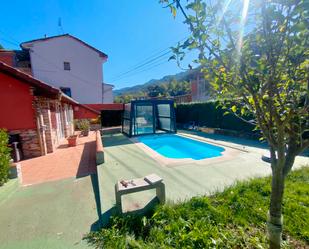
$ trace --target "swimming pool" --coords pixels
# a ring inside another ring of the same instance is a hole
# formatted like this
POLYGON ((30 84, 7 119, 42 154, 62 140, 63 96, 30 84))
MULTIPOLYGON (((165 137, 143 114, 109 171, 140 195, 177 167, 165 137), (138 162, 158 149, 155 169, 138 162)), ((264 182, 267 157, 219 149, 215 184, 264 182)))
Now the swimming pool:
POLYGON ((195 160, 199 160, 209 158, 222 156, 222 152, 226 150, 224 148, 195 140, 172 134, 173 135, 167 134, 163 135, 157 135, 143 136, 139 137, 139 141, 143 143, 147 146, 161 155, 168 158, 178 159, 191 158, 195 160))

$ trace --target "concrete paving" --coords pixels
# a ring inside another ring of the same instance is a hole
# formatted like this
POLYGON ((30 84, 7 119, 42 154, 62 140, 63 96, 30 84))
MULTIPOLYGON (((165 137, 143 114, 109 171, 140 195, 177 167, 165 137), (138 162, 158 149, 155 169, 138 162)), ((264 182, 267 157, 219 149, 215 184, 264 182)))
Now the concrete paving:
POLYGON ((99 202, 99 192, 96 172, 95 153, 95 136, 93 132, 87 137, 80 137, 78 146, 69 148, 64 145, 55 152, 46 156, 28 160, 21 163, 21 180, 13 179, 0 188, 0 249, 54 249, 87 248, 85 241, 82 241, 83 235, 98 227, 98 222, 101 212, 99 202), (23 184, 18 184, 20 180, 23 184))
POLYGON ((71 178, 64 180, 56 181, 25 187, 18 187, 17 180, 12 180, 7 184, 0 188, 0 220, 0 249, 55 249, 88 248, 86 244, 82 239, 83 235, 94 229, 98 219, 97 204, 94 191, 96 183, 94 175, 78 178, 71 178))

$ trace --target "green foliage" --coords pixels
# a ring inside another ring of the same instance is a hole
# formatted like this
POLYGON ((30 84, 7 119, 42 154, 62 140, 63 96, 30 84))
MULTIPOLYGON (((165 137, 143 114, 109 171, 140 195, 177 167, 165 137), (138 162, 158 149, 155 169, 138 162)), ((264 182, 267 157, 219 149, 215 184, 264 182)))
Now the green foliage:
POLYGON ((75 120, 75 127, 77 130, 86 131, 90 129, 90 121, 87 119, 78 119, 80 120, 75 120))
MULTIPOLYGON (((179 204, 159 206, 154 213, 143 217, 132 216, 116 217, 112 219, 109 227, 97 232, 93 232, 86 236, 87 241, 98 248, 223 248, 267 248, 267 238, 265 234, 266 226, 266 212, 268 207, 270 192, 270 178, 261 178, 245 182, 241 182, 232 187, 227 188, 221 193, 217 193, 210 197, 196 197, 184 203, 179 204)), ((294 248, 295 239, 300 240, 299 245, 309 244, 309 235, 307 227, 309 223, 309 167, 290 173, 286 181, 287 188, 284 203, 284 210, 286 225, 286 231, 284 248, 294 248)))
POLYGON ((195 62, 200 64, 205 78, 212 86, 215 96, 227 110, 239 116, 249 113, 254 116, 257 129, 261 130, 263 137, 268 143, 270 149, 272 176, 272 192, 269 213, 270 248, 280 248, 282 225, 278 218, 282 213, 282 202, 284 190, 284 179, 292 168, 296 156, 309 147, 309 138, 308 134, 309 126, 309 38, 309 15, 308 0, 278 0, 270 1, 262 0, 226 1, 216 0, 212 1, 192 0, 187 1, 186 8, 182 7, 180 0, 161 0, 164 4, 172 5, 184 15, 185 21, 191 32, 191 36, 182 44, 173 49, 176 60, 189 50, 197 50, 199 54, 195 62))
POLYGON ((2 129, 0 129, 0 186, 4 184, 8 179, 9 175, 9 171, 10 159, 11 159, 10 154, 10 149, 8 146, 8 139, 9 139, 8 135, 6 131, 2 129))
MULTIPOLYGON (((219 102, 206 102, 202 103, 195 103, 181 104, 177 105, 176 112, 176 119, 177 123, 185 124, 191 121, 195 121, 199 126, 204 126, 212 128, 218 128, 238 131, 252 133, 255 126, 251 124, 240 119, 234 115, 226 112, 222 107, 218 106, 219 102)), ((252 115, 243 115, 244 120, 249 120, 253 119, 252 115)))
POLYGON ((149 86, 146 93, 148 97, 166 97, 184 95, 190 93, 191 91, 190 83, 187 81, 182 81, 180 82, 174 79, 167 83, 163 83, 158 85, 153 86, 149 86))
POLYGON ((115 97, 115 102, 118 103, 127 103, 134 99, 138 99, 152 97, 170 97, 188 94, 191 92, 191 86, 189 82, 187 81, 178 81, 175 79, 173 79, 168 82, 163 82, 159 84, 153 85, 148 86, 145 90, 142 90, 135 94, 125 94, 118 96, 115 97))
POLYGON ((208 1, 194 0, 188 1, 186 8, 182 7, 179 0, 175 1, 163 0, 159 2, 171 5, 184 14, 187 24, 191 31, 191 36, 176 48, 172 48, 174 52, 181 55, 189 50, 197 50, 200 56, 194 61, 200 64, 206 80, 210 82, 214 90, 214 94, 221 104, 236 115, 242 115, 249 112, 255 116, 257 127, 262 131, 263 135, 274 151, 284 151, 287 146, 292 149, 290 156, 297 154, 309 146, 309 140, 304 138, 304 134, 309 128, 309 96, 308 83, 309 51, 309 32, 308 28, 309 12, 307 1, 303 0, 297 1, 266 1, 262 0, 252 1, 228 1, 229 5, 223 6, 224 1, 217 0, 212 2, 208 1), (238 103, 237 108, 230 100, 238 103), (238 15, 243 12, 243 16, 238 15))
POLYGON ((114 102, 117 103, 128 103, 135 99, 141 99, 145 98, 146 94, 145 92, 140 91, 140 92, 133 94, 124 94, 117 96, 115 96, 114 102))
POLYGON ((100 124, 101 122, 101 116, 100 115, 96 118, 90 119, 90 124, 100 124))

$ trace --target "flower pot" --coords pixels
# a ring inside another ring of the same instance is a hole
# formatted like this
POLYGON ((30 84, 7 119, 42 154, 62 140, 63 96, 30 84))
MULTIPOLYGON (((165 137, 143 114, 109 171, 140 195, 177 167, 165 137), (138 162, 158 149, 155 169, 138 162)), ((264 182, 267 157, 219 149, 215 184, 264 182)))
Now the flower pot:
POLYGON ((77 135, 73 135, 67 138, 69 147, 73 147, 77 145, 77 135))
POLYGON ((214 128, 202 127, 200 129, 201 133, 202 132, 210 134, 214 134, 215 133, 215 129, 214 128))
POLYGON ((81 133, 82 136, 88 136, 89 134, 89 129, 85 130, 82 130, 81 133))

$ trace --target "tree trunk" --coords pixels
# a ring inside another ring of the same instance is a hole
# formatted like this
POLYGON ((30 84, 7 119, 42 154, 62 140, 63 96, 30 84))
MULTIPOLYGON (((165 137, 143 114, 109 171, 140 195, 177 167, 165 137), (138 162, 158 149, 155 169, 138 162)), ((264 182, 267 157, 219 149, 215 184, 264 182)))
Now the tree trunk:
POLYGON ((271 249, 278 249, 281 247, 282 231, 283 227, 282 208, 282 204, 284 189, 284 182, 283 167, 279 166, 277 161, 277 165, 273 166, 272 179, 272 190, 271 194, 270 207, 267 224, 271 249))

